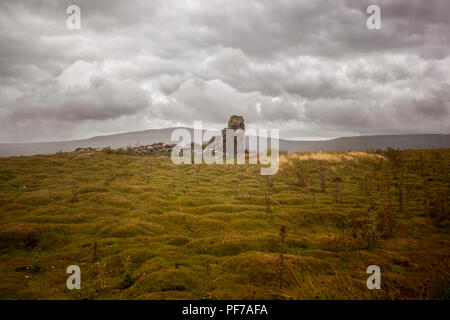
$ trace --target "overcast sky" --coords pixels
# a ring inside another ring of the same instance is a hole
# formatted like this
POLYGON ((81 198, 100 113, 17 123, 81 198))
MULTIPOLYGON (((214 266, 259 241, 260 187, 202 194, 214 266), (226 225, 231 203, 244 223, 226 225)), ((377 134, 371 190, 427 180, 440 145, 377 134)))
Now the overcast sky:
POLYGON ((193 126, 193 120, 202 120, 207 127, 222 128, 232 114, 243 115, 248 127, 280 128, 284 137, 322 138, 366 134, 435 133, 450 133, 450 0, 301 1, 297 0, 205 0, 201 1, 139 0, 78 1, 44 0, 1 0, 0 8, 0 142, 41 141, 87 138, 96 135, 184 125, 193 126), (366 26, 366 9, 371 3, 381 6, 382 30, 368 30, 366 26), (81 30, 70 30, 66 28, 67 8, 71 3, 81 6, 81 30))

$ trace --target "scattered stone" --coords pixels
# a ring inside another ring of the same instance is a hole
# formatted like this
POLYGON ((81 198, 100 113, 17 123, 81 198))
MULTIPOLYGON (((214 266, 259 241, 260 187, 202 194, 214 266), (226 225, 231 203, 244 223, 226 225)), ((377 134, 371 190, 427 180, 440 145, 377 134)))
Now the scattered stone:
POLYGON ((146 155, 152 155, 157 156, 171 153, 176 144, 168 144, 160 142, 161 143, 154 143, 150 145, 138 145, 131 147, 114 149, 109 146, 102 148, 78 148, 74 151, 79 152, 86 152, 79 155, 80 156, 92 156, 96 155, 92 152, 118 153, 119 149, 121 154, 126 154, 131 153, 129 154, 146 155))
POLYGON ((96 155, 93 153, 82 153, 77 156, 79 157, 91 157, 96 155))
POLYGON ((131 147, 131 150, 136 153, 142 155, 157 155, 165 153, 171 153, 176 144, 155 143, 154 143, 150 145, 148 145, 131 147))
POLYGON ((74 151, 77 152, 90 152, 94 150, 93 148, 89 147, 87 148, 78 148, 74 151))

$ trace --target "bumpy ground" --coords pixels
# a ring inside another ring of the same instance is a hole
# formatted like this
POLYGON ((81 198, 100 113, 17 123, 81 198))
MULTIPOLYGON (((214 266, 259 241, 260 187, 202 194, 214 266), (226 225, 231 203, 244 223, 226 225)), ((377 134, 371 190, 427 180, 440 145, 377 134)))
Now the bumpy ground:
POLYGON ((450 149, 373 153, 318 153, 282 156, 279 174, 269 178, 261 176, 257 165, 175 165, 165 158, 98 153, 91 157, 80 157, 78 153, 0 159, 0 298, 21 299, 298 299, 421 299, 450 297, 450 243, 448 214, 450 149), (66 286, 66 267, 77 264, 81 269, 81 290, 69 290, 66 286), (368 290, 366 267, 377 264, 381 269, 381 290, 368 290))

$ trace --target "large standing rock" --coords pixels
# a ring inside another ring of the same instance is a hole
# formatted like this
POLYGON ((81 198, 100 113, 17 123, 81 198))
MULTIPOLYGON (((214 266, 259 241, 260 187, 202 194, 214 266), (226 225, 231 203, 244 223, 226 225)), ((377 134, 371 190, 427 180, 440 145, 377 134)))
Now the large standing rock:
POLYGON ((242 129, 244 132, 245 130, 245 126, 244 119, 242 116, 232 115, 229 120, 228 123, 228 128, 233 130, 242 129))
MULTIPOLYGON (((228 126, 226 128, 222 129, 223 151, 223 155, 225 156, 226 152, 226 129, 231 129, 235 131, 241 128, 244 132, 245 130, 245 126, 244 119, 242 116, 232 115, 229 120, 228 122, 228 126)), ((237 155, 237 137, 234 137, 234 149, 235 159, 237 155)), ((217 137, 213 137, 209 140, 208 145, 214 142, 216 138, 217 137)))
MULTIPOLYGON (((223 152, 225 155, 227 151, 226 148, 226 129, 232 129, 235 131, 239 129, 245 131, 245 126, 244 119, 242 116, 232 115, 229 120, 228 123, 228 127, 223 129, 222 131, 223 143, 223 152)), ((234 137, 234 153, 235 159, 237 156, 237 137, 234 137)))

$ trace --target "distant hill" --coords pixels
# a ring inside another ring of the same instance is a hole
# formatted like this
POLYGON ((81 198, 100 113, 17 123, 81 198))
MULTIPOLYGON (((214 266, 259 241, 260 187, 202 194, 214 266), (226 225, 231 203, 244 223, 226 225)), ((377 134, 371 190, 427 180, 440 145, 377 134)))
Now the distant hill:
POLYGON ((385 149, 389 147, 403 149, 418 149, 441 148, 450 148, 450 135, 434 134, 419 134, 415 135, 379 135, 365 136, 345 137, 322 141, 300 141, 280 140, 280 149, 290 152, 309 152, 321 150, 324 151, 363 151, 381 149, 385 149))
MULTIPOLYGON (((372 149, 385 149, 389 147, 403 149, 450 148, 450 135, 434 134, 420 134, 416 135, 381 135, 365 136, 345 137, 322 141, 297 141, 280 139, 280 149, 290 152, 337 151, 364 151, 372 149)), ((168 128, 164 129, 157 129, 93 137, 88 139, 52 142, 30 143, 0 143, 0 157, 43 154, 53 154, 59 151, 68 152, 73 152, 76 148, 97 147, 105 147, 110 146, 114 148, 132 146, 138 143, 142 145, 151 144, 157 142, 172 143, 176 142, 170 140, 172 131, 178 128, 168 128)), ((185 127, 192 135, 193 129, 185 127)))
MULTIPOLYGON (((113 148, 133 146, 137 143, 144 145, 151 144, 157 142, 171 143, 170 139, 172 131, 177 128, 168 128, 164 129, 152 129, 148 130, 93 137, 88 139, 52 142, 26 143, 0 143, 0 157, 43 154, 53 154, 59 151, 68 152, 73 152, 76 148, 99 147, 105 147, 110 146, 113 148)), ((191 131, 192 135, 193 129, 185 128, 191 131)))

